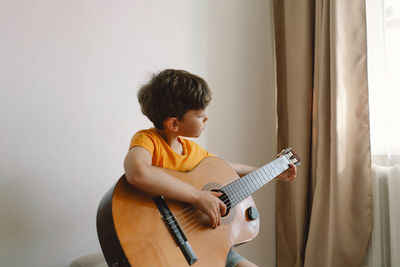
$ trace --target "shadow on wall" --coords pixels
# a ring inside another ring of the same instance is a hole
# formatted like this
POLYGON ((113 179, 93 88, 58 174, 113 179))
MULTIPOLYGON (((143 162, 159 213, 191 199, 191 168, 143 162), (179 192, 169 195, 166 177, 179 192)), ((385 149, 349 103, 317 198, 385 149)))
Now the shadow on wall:
MULTIPOLYGON (((0 258, 7 261, 9 266, 15 262, 19 262, 21 257, 22 258, 34 256, 34 247, 38 240, 47 233, 41 232, 34 228, 35 224, 31 220, 38 220, 36 213, 36 210, 28 209, 25 207, 35 205, 40 210, 40 203, 31 203, 31 198, 28 196, 32 194, 32 191, 23 184, 23 180, 19 178, 23 175, 18 176, 14 174, 12 179, 2 179, 3 181, 0 187, 1 204, 0 209, 0 238, 2 241, 0 245, 0 254, 4 254, 0 258), (22 252, 21 254, 15 253, 16 250, 22 252)), ((0 175, 3 177, 9 175, 0 175)))
POLYGON ((40 181, 43 180, 36 175, 24 173, 10 169, 3 169, 1 174, 2 180, 0 184, 0 257, 2 266, 26 266, 26 262, 31 262, 33 266, 39 266, 64 267, 70 265, 58 264, 50 264, 58 261, 60 251, 67 251, 77 246, 73 244, 77 237, 65 238, 68 234, 65 229, 74 229, 78 227, 79 223, 74 225, 62 219, 65 216, 72 218, 73 215, 68 213, 62 206, 62 202, 68 206, 68 200, 55 199, 54 196, 49 198, 49 194, 44 192, 46 190, 40 181), (51 244, 51 249, 44 252, 43 247, 39 245, 44 243, 51 244), (48 255, 48 258, 43 258, 43 255, 48 255), (33 181, 27 185, 26 181, 33 181), (62 212, 63 216, 59 216, 62 212), (47 216, 51 213, 51 217, 47 216))

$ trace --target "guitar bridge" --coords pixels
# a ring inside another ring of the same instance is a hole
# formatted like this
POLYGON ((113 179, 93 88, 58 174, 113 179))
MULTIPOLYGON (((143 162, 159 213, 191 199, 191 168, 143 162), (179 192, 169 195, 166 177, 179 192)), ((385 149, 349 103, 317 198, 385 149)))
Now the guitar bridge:
POLYGON ((193 250, 185 235, 178 222, 176 218, 170 209, 162 196, 157 196, 152 199, 156 205, 172 235, 180 248, 188 263, 190 265, 194 264, 198 259, 193 250))

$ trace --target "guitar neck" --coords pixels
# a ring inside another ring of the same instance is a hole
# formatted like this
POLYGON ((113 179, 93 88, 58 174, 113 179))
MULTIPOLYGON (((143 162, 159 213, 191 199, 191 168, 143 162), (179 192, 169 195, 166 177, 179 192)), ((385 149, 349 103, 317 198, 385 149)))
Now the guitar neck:
POLYGON ((230 207, 234 208, 233 207, 248 197, 253 193, 265 185, 284 171, 289 168, 289 165, 291 162, 287 156, 284 155, 252 172, 228 184, 220 189, 227 195, 230 200, 230 207))

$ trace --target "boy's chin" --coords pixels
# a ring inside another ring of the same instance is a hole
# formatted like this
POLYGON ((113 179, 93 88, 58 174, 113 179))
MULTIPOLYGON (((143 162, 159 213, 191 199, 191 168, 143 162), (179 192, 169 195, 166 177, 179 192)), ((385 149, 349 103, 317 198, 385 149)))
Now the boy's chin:
POLYGON ((196 134, 187 135, 184 137, 193 138, 197 138, 201 136, 201 133, 196 134))

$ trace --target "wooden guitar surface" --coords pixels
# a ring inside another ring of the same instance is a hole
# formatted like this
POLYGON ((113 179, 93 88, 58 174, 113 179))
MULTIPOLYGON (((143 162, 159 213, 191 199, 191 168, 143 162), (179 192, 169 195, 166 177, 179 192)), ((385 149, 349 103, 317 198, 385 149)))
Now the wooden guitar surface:
MULTIPOLYGON (((109 266, 166 267, 177 267, 189 265, 153 200, 152 196, 130 185, 123 175, 115 186, 105 195, 99 207, 97 218, 98 235, 103 252, 109 266)), ((214 229, 209 226, 207 217, 184 203, 166 199, 166 203, 177 219, 198 259, 192 266, 214 267, 224 266, 229 249, 234 245, 246 242, 256 237, 259 230, 259 219, 250 220, 246 215, 246 210, 250 207, 256 207, 253 198, 249 196, 231 209, 226 217, 222 217, 221 226, 214 229)), ((222 159, 215 157, 207 157, 193 171, 185 173, 167 170, 165 171, 177 178, 186 182, 199 189, 209 190, 219 188, 239 178, 235 171, 222 159)))

